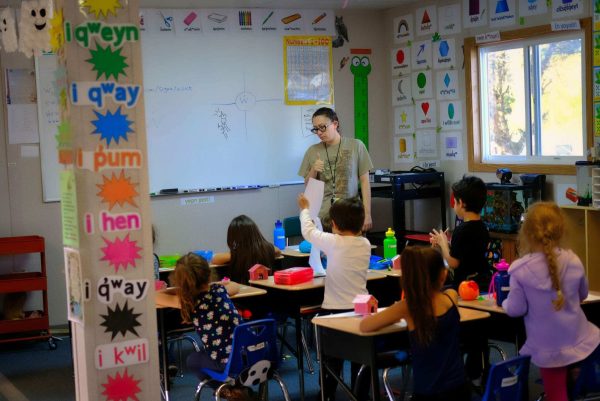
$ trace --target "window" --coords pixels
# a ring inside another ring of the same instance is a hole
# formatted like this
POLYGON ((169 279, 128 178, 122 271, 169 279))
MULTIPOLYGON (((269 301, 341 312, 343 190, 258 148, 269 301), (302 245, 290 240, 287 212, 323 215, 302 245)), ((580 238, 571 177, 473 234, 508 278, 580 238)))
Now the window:
POLYGON ((586 150, 592 144, 591 121, 591 94, 588 89, 591 66, 589 43, 591 21, 581 20, 582 29, 575 31, 552 32, 549 26, 531 28, 501 33, 501 41, 477 45, 472 37, 465 40, 465 59, 467 95, 467 110, 473 110, 472 116, 468 116, 469 158, 469 169, 473 171, 495 171, 498 166, 510 166, 514 171, 562 174, 575 173, 574 161, 585 159, 586 150))

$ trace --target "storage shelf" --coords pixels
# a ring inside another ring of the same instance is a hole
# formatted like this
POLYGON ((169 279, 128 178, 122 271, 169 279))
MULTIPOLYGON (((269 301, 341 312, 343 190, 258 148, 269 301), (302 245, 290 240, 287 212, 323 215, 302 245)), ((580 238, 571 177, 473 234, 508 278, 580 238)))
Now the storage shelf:
POLYGON ((51 350, 55 348, 49 329, 46 268, 45 261, 45 242, 42 236, 22 236, 20 237, 8 237, 0 238, 0 257, 4 258, 13 255, 38 253, 40 259, 38 271, 32 271, 0 275, 0 293, 7 293, 40 291, 42 295, 43 308, 41 317, 10 320, 0 320, 0 343, 33 340, 48 339, 51 350))

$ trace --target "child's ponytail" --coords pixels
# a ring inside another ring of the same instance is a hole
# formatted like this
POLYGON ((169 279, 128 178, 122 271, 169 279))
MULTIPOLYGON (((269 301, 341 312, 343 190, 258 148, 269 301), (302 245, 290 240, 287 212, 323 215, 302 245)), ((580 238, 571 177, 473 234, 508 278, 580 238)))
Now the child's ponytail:
POLYGON ((544 237, 543 244, 543 252, 546 257, 553 290, 554 289, 557 293, 557 298, 552 301, 554 306, 555 310, 560 310, 564 303, 564 298, 560 286, 560 281, 558 275, 558 267, 556 257, 554 250, 554 244, 548 239, 544 237))

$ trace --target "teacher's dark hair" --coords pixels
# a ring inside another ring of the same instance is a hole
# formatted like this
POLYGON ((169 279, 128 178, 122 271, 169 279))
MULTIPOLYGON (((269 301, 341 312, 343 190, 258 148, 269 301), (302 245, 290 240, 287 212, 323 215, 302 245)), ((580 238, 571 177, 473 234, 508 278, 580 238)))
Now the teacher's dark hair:
POLYGON ((318 109, 313 113, 312 118, 314 118, 318 116, 323 116, 329 119, 330 121, 339 123, 338 124, 338 131, 340 131, 340 126, 338 117, 336 113, 333 109, 326 107, 322 107, 318 109))

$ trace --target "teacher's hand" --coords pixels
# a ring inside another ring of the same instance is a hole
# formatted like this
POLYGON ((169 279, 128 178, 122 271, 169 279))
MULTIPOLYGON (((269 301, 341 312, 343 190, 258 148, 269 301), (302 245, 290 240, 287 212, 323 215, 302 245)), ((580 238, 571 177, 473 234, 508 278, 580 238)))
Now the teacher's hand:
POLYGON ((311 168, 314 175, 316 176, 316 174, 323 172, 324 168, 324 161, 322 160, 321 159, 319 154, 317 154, 317 158, 315 162, 313 163, 312 168, 311 168))
POLYGON ((365 232, 369 231, 372 227, 372 218, 370 214, 365 214, 365 217, 362 229, 363 232, 365 232))

